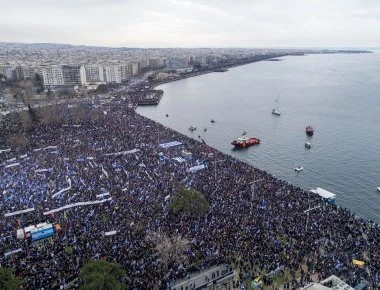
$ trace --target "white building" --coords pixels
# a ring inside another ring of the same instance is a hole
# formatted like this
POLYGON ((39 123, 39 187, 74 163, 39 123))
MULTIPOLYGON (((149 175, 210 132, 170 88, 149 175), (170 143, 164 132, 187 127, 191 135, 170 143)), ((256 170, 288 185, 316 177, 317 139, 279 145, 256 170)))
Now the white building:
POLYGON ((104 66, 105 81, 108 83, 121 83, 121 70, 120 66, 106 66, 105 68, 104 66))
POLYGON ((40 73, 41 73, 43 79, 43 83, 46 88, 50 88, 53 89, 59 86, 63 86, 64 85, 64 81, 62 67, 60 66, 51 66, 47 67, 44 67, 40 69, 40 73))
POLYGON ((0 65, 0 74, 4 75, 7 79, 13 79, 14 77, 14 71, 12 66, 8 65, 0 65))

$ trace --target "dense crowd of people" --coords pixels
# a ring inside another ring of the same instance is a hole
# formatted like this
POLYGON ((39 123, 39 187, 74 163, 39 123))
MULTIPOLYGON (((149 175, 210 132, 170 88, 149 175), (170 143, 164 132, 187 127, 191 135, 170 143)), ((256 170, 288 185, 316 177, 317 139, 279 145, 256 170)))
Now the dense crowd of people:
POLYGON ((282 267, 290 271, 292 281, 302 266, 301 281, 306 284, 316 272, 321 279, 334 274, 352 285, 365 278, 375 290, 380 287, 380 229, 378 224, 358 217, 352 212, 338 206, 328 204, 318 196, 294 186, 263 171, 165 127, 136 113, 134 100, 129 98, 106 99, 95 96, 92 101, 55 107, 54 119, 25 126, 16 116, 9 116, 2 125, 0 136, 0 266, 14 268, 26 287, 33 289, 57 289, 65 287, 78 277, 80 267, 89 260, 102 258, 120 263, 127 273, 123 279, 130 289, 169 289, 174 282, 192 272, 212 265, 227 263, 239 269, 241 273, 268 273, 282 267), (210 205, 210 212, 203 218, 174 214, 167 208, 171 198, 181 186, 198 190, 205 196, 210 205), (33 242, 15 237, 17 229, 45 222, 61 225, 52 238, 33 242), (161 236, 178 237, 188 241, 185 251, 176 254, 180 258, 167 261, 160 256, 157 245, 161 236), (62 206, 91 201, 95 203, 58 210, 62 206), (6 213, 35 208, 29 212, 5 217, 6 213), (26 137, 23 146, 17 146, 17 137, 21 133, 26 137), (353 264, 352 259, 364 261, 365 265, 361 268, 353 264), (184 149, 192 154, 191 158, 180 158, 184 149), (320 208, 310 211, 308 216, 304 211, 320 204, 320 208), (178 141, 173 147, 158 145, 178 141), (201 164, 205 166, 193 171, 188 169, 201 164), (22 251, 8 254, 17 249, 22 251))

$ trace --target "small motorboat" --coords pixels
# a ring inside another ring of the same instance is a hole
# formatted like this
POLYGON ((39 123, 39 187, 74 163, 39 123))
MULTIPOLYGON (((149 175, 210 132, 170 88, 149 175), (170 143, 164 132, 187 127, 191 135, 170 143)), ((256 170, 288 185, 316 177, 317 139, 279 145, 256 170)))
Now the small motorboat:
POLYGON ((295 169, 295 172, 299 172, 303 170, 303 167, 299 166, 298 165, 295 169))
POLYGON ((215 123, 215 120, 213 119, 211 119, 211 123, 215 123))
POLYGON ((188 130, 191 131, 195 131, 196 129, 196 127, 194 126, 190 126, 188 130))
POLYGON ((380 185, 378 188, 377 186, 377 191, 380 192, 380 185))
POLYGON ((279 110, 279 94, 278 92, 278 96, 276 100, 275 99, 275 103, 277 103, 277 107, 273 109, 272 110, 272 114, 279 116, 281 115, 280 111, 279 110))
POLYGON ((311 148, 311 143, 309 142, 305 142, 305 147, 309 149, 311 148))
POLYGON ((170 116, 168 115, 170 114, 166 114, 166 117, 170 116))
POLYGON ((242 134, 243 136, 247 134, 247 132, 245 130, 242 134))
POLYGON ((204 128, 204 132, 208 131, 207 130, 207 128, 204 128))

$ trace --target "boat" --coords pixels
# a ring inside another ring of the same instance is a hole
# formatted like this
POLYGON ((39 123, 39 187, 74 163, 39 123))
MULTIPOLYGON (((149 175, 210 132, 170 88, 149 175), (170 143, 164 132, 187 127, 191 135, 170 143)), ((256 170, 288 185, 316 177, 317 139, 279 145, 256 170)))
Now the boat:
POLYGON ((166 114, 166 117, 170 116, 168 115, 170 114, 166 114))
POLYGON ((194 126, 190 126, 188 130, 191 131, 195 131, 196 129, 196 127, 194 126))
POLYGON ((204 132, 208 131, 207 130, 207 128, 204 128, 204 132))
POLYGON ((295 172, 299 172, 303 170, 303 167, 299 166, 298 165, 295 169, 295 172))
POLYGON ((215 120, 211 119, 211 123, 215 123, 215 120))
POLYGON ((277 107, 273 109, 272 110, 272 114, 279 116, 281 115, 280 111, 279 110, 279 95, 278 93, 277 100, 276 98, 275 103, 277 103, 277 107))
POLYGON ((310 192, 317 194, 321 197, 325 199, 326 199, 329 204, 335 204, 336 194, 333 193, 323 189, 319 187, 315 188, 317 189, 311 189, 310 192))
POLYGON ((247 134, 246 130, 245 132, 244 130, 242 134, 243 136, 247 134))
POLYGON ((305 147, 309 149, 311 148, 311 143, 309 142, 305 142, 305 147))
POLYGON ((254 145, 260 144, 260 140, 258 138, 250 137, 246 137, 242 136, 242 137, 235 139, 231 144, 235 146, 235 148, 243 148, 248 147, 254 145))
POLYGON ((380 192, 380 185, 378 188, 377 186, 377 191, 380 192))
POLYGON ((306 133, 308 136, 312 136, 314 132, 314 128, 310 125, 309 124, 306 128, 306 133))

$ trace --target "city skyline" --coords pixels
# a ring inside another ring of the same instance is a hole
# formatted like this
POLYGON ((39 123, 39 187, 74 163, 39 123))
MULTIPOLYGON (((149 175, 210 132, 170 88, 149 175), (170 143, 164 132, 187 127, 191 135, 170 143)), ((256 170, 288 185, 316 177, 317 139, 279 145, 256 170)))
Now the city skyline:
POLYGON ((42 0, 30 2, 21 0, 1 4, 0 23, 2 27, 0 34, 0 42, 45 43, 64 43, 78 45, 149 48, 154 47, 321 47, 380 47, 380 35, 376 28, 380 26, 380 7, 376 1, 366 0, 331 1, 321 0, 302 1, 298 0, 281 1, 277 0, 261 1, 238 0, 233 2, 222 0, 171 0, 155 1, 91 0, 77 1, 69 0, 62 3, 49 3, 53 1, 42 0))

